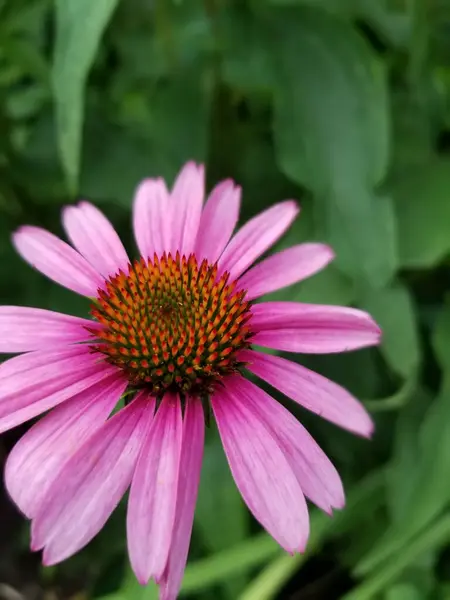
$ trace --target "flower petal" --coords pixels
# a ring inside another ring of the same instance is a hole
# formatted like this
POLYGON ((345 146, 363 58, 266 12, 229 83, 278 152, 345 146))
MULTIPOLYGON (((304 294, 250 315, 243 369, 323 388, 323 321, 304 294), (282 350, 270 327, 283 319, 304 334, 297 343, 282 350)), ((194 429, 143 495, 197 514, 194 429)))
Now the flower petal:
POLYGON ((66 461, 76 452, 83 442, 103 424, 126 388, 127 382, 114 375, 94 385, 56 408, 35 424, 18 442, 8 456, 5 468, 5 481, 8 492, 23 513, 30 519, 35 516, 49 487, 59 476, 59 472, 66 461))
POLYGON ((372 419, 363 406, 345 389, 324 377, 294 362, 278 357, 256 352, 250 352, 244 351, 242 355, 242 360, 249 360, 246 368, 284 394, 307 409, 336 424, 352 432, 365 437, 370 437, 374 428, 372 419))
POLYGON ((127 517, 127 535, 130 560, 138 581, 142 584, 146 584, 150 578, 160 579, 164 571, 168 558, 174 525, 182 438, 182 421, 180 401, 177 396, 166 394, 158 409, 152 425, 145 438, 133 478, 130 492, 127 517))
POLYGON ((164 181, 161 178, 144 180, 139 186, 136 191, 133 207, 133 227, 138 248, 142 257, 153 259, 155 253, 159 256, 170 250, 170 232, 169 228, 170 222, 170 196, 164 181))
POLYGON ((346 307, 305 304, 290 302, 264 302, 253 306, 251 325, 256 333, 252 341, 255 345, 265 346, 280 350, 305 353, 328 353, 343 352, 380 344, 381 330, 369 314, 360 310, 346 307))
POLYGON ((105 278, 114 275, 121 269, 127 273, 129 260, 125 249, 117 233, 111 223, 99 209, 87 202, 82 202, 75 206, 64 207, 62 220, 64 227, 71 242, 84 258, 105 278))
MULTIPOLYGON (((275 437, 277 437, 293 470, 296 475, 303 492, 308 498, 323 510, 330 513, 333 508, 343 508, 345 501, 342 483, 337 471, 329 459, 306 430, 286 408, 248 380, 242 380, 239 385, 239 390, 248 405, 265 423, 275 437)), ((252 362, 255 354, 257 361, 258 353, 251 351, 244 351, 242 360, 252 362)))
POLYGON ((292 223, 300 211, 295 201, 286 201, 275 205, 256 216, 241 228, 233 237, 220 258, 219 265, 221 272, 226 271, 230 272, 230 280, 237 278, 260 256, 278 240, 292 223))
POLYGON ((215 393, 212 399, 212 406, 231 471, 242 496, 255 517, 283 548, 290 552, 304 551, 309 533, 309 518, 305 499, 296 477, 278 441, 257 414, 245 403, 245 397, 241 396, 240 384, 243 378, 239 376, 227 379, 226 386, 215 393))
POLYGON ((49 565, 62 561, 84 547, 101 529, 123 496, 130 483, 145 432, 152 418, 154 403, 142 395, 129 405, 117 413, 87 439, 65 464, 43 498, 40 508, 32 524, 32 548, 36 550, 44 547, 44 564, 49 565))
POLYGON ((115 368, 102 361, 90 353, 89 347, 83 346, 71 346, 58 350, 51 350, 34 352, 17 356, 5 362, 0 365, 0 433, 24 422, 72 397, 106 378, 116 372, 115 368))
POLYGON ((229 240, 236 226, 239 216, 241 197, 241 188, 234 185, 233 180, 225 180, 217 185, 212 191, 207 201, 202 213, 195 249, 195 254, 200 261, 206 258, 210 263, 214 263, 219 259, 229 240))
POLYGON ((96 327, 95 323, 89 320, 42 309, 17 306, 0 306, 0 352, 7 353, 25 352, 43 349, 53 349, 58 345, 66 345, 89 340, 92 336, 85 327, 96 327))
POLYGON ((189 398, 186 403, 183 425, 183 437, 181 453, 175 522, 168 561, 160 585, 160 600, 174 600, 178 595, 187 559, 191 535, 200 476, 204 442, 204 417, 201 402, 196 398, 189 398))
POLYGON ((13 235, 13 242, 17 251, 29 264, 54 281, 65 287, 82 295, 94 298, 97 294, 97 290, 103 286, 104 280, 96 270, 75 250, 56 236, 41 228, 32 226, 22 226, 13 235))
POLYGON ((323 269, 334 257, 334 253, 329 246, 317 243, 305 243, 290 248, 271 256, 253 267, 242 276, 239 281, 240 288, 247 290, 246 299, 250 300, 288 286, 303 280, 323 269))
POLYGON ((194 251, 196 239, 201 217, 204 194, 204 166, 189 162, 183 168, 179 174, 174 184, 171 194, 171 251, 174 255, 177 251, 187 256, 194 251))

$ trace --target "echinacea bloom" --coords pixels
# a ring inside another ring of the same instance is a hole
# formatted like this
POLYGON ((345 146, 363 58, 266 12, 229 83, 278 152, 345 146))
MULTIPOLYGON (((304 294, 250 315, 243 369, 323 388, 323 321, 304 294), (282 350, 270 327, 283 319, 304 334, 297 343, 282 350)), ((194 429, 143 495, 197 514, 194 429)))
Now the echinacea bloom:
POLYGON ((310 531, 305 497, 327 512, 344 507, 343 489, 337 470, 299 422, 286 409, 244 376, 246 369, 310 411, 358 435, 371 436, 373 425, 364 408, 346 390, 295 362, 258 351, 258 347, 298 353, 342 352, 378 344, 381 331, 367 313, 352 308, 284 302, 257 302, 261 296, 300 281, 325 267, 334 257, 329 246, 307 242, 278 253, 252 266, 284 233, 299 213, 295 201, 282 201, 256 216, 234 234, 240 207, 240 189, 228 179, 215 187, 204 205, 204 168, 190 162, 182 169, 170 193, 161 179, 143 181, 137 190, 133 208, 133 225, 140 258, 131 261, 112 225, 98 209, 86 202, 63 209, 63 225, 72 246, 39 227, 23 226, 12 237, 18 253, 45 276, 91 300, 91 320, 34 308, 6 306, 0 307, 0 352, 19 354, 0 365, 0 431, 4 431, 51 409, 13 448, 6 465, 6 485, 13 500, 32 523, 32 549, 43 549, 43 562, 48 565, 61 561, 81 549, 98 533, 129 487, 127 533, 130 561, 140 583, 157 580, 162 600, 176 599, 188 554, 203 452, 205 412, 212 409, 235 482, 255 518, 289 552, 304 551, 310 531), (125 398, 125 406, 111 415, 120 398, 125 398))

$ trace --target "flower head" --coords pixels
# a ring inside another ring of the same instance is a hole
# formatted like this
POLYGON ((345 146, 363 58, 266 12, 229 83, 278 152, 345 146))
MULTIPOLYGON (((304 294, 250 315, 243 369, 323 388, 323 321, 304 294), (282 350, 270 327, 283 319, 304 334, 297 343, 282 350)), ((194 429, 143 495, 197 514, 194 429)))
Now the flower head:
POLYGON ((45 564, 58 563, 79 550, 98 533, 131 484, 127 517, 128 548, 132 567, 142 584, 153 578, 159 583, 161 600, 176 599, 188 553, 203 452, 205 411, 212 409, 235 482, 254 516, 288 552, 303 551, 310 533, 306 497, 328 513, 345 505, 340 477, 331 462, 292 414, 244 376, 247 370, 308 409, 357 434, 369 437, 373 423, 363 407, 344 389, 295 362, 260 352, 257 347, 305 353, 341 352, 378 344, 381 332, 369 315, 356 309, 285 302, 253 302, 259 297, 304 279, 326 266, 334 258, 330 247, 316 243, 298 245, 253 264, 277 241, 298 215, 294 201, 281 202, 252 219, 233 235, 239 215, 240 189, 230 180, 215 186, 204 207, 204 169, 190 163, 183 168, 170 193, 161 179, 144 181, 137 190, 133 210, 134 231, 140 256, 131 261, 112 225, 98 209, 86 202, 63 209, 63 224, 72 246, 41 228, 26 226, 14 233, 14 244, 24 259, 54 281, 91 299, 90 320, 39 309, 7 306, 0 307, 0 352, 20 354, 0 365, 0 432, 52 409, 20 439, 8 458, 5 476, 9 494, 32 523, 32 548, 42 550, 45 564), (112 410, 123 396, 126 404, 111 417, 112 410))

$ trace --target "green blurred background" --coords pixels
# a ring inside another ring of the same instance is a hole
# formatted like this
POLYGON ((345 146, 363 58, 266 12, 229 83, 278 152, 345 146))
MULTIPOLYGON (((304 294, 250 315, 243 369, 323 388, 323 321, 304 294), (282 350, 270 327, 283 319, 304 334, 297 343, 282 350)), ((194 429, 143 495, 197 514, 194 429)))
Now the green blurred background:
MULTIPOLYGON (((186 159, 206 162, 209 187, 220 178, 232 177, 243 186, 243 220, 275 202, 292 196, 302 203, 301 217, 277 247, 284 247, 307 239, 331 242, 339 256, 333 266, 304 283, 273 295, 279 299, 358 306, 370 311, 385 330, 382 348, 340 356, 305 358, 302 362, 344 385, 365 402, 377 423, 374 441, 361 441, 289 404, 321 444, 341 472, 348 494, 347 508, 332 519, 311 509, 312 532, 307 555, 292 558, 283 554, 250 517, 232 482, 214 427, 209 431, 199 500, 183 594, 197 600, 367 600, 450 599, 450 127, 450 1, 441 0, 0 0, 0 302, 36 306, 85 315, 86 301, 46 280, 23 263, 11 248, 10 233, 21 223, 34 223, 61 234, 60 207, 80 197, 92 199, 110 217, 134 254, 129 215, 133 190, 143 177, 161 175, 170 181, 186 159)), ((156 598, 154 587, 139 588, 128 568, 125 541, 125 505, 121 505, 100 535, 76 557, 55 568, 42 569, 39 556, 28 552, 28 524, 16 513, 3 491, 0 500, 0 597, 51 600, 67 599, 150 600, 156 598)), ((27 425, 1 436, 1 462, 27 425)))

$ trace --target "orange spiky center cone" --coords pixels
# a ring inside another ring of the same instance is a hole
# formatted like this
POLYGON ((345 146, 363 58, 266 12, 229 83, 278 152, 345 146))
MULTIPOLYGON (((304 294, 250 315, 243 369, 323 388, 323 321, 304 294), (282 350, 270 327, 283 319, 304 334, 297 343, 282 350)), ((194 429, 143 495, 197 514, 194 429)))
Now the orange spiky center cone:
POLYGON ((153 260, 141 258, 130 265, 128 275, 121 271, 107 281, 105 289, 100 291, 91 311, 92 316, 103 326, 100 331, 91 329, 97 339, 93 346, 94 350, 103 354, 109 362, 124 371, 132 387, 147 387, 151 393, 158 395, 170 390, 182 393, 205 395, 211 392, 215 383, 239 368, 238 351, 249 347, 251 334, 249 323, 251 317, 250 304, 245 298, 245 291, 235 291, 235 283, 228 283, 228 273, 218 276, 217 265, 210 265, 205 259, 199 266, 194 255, 180 257, 179 253, 174 257, 164 254, 160 258, 155 254, 153 260))

